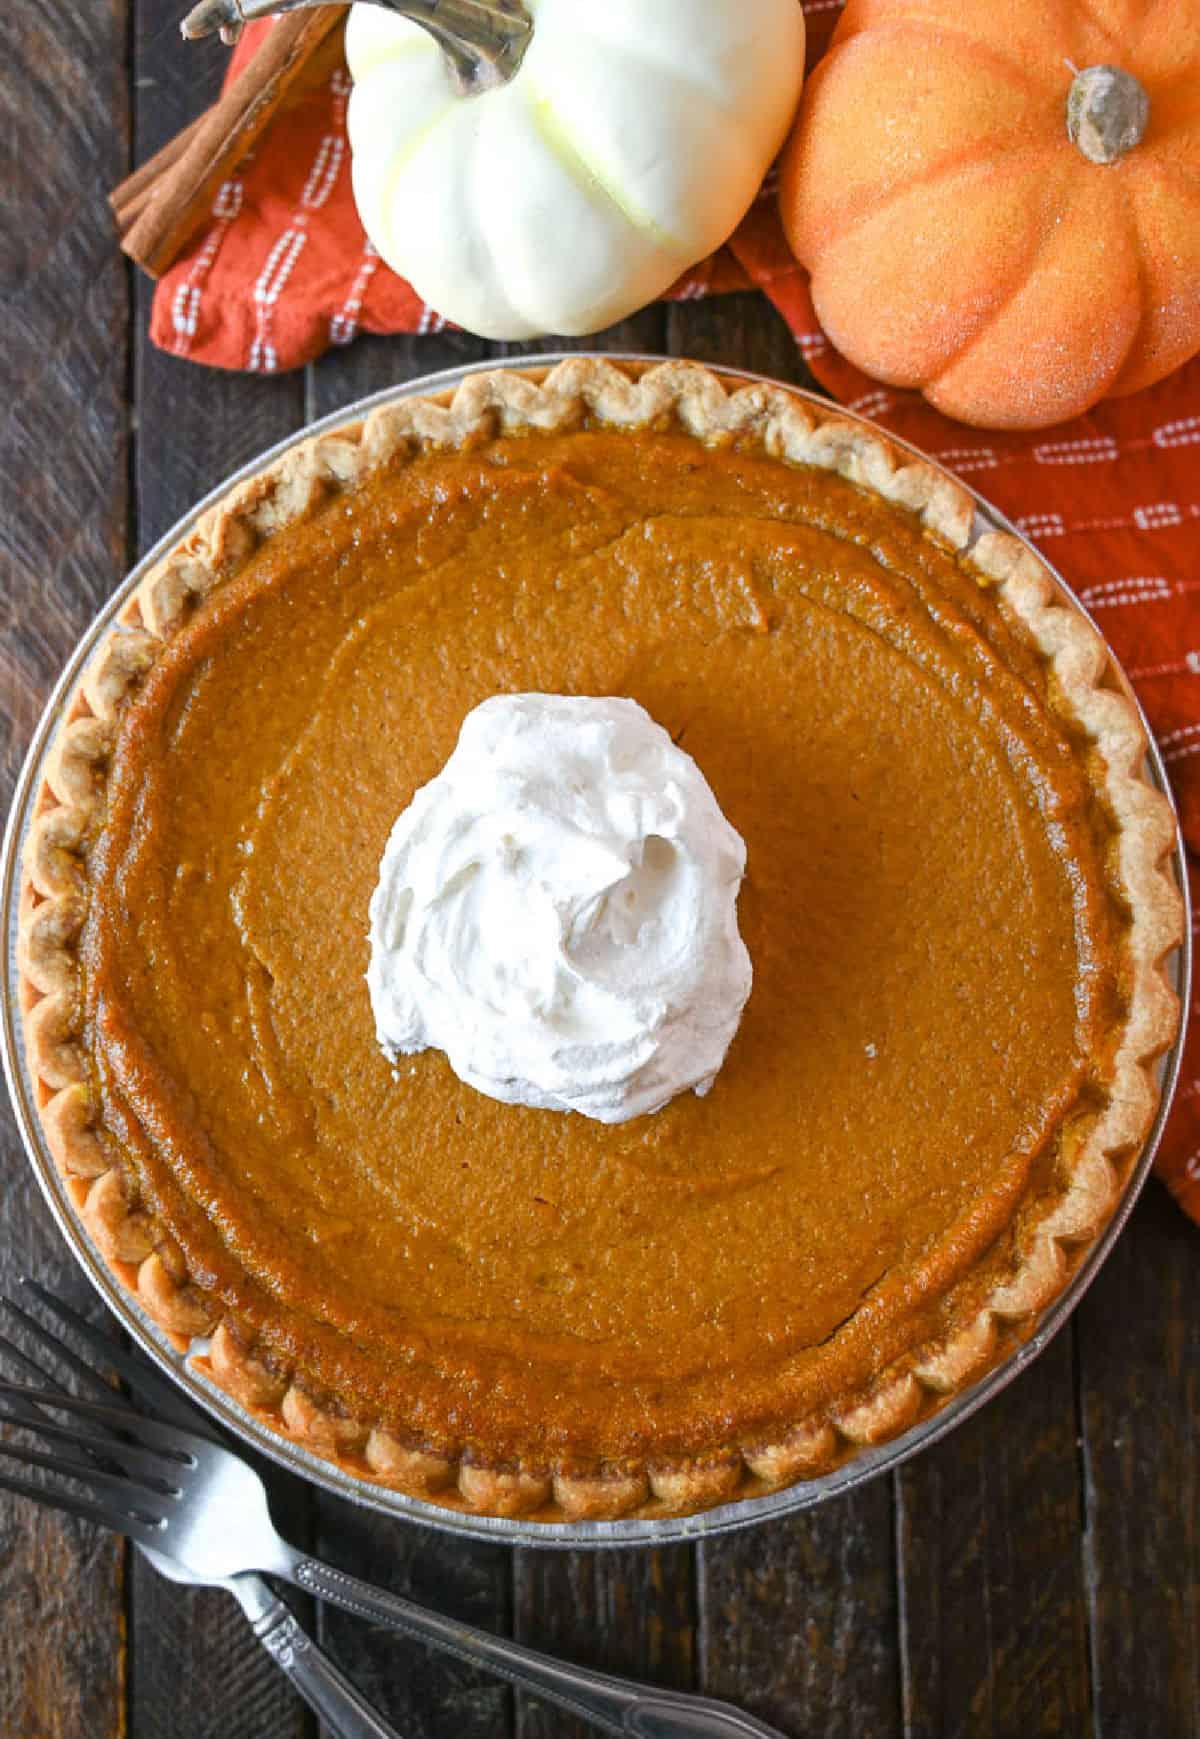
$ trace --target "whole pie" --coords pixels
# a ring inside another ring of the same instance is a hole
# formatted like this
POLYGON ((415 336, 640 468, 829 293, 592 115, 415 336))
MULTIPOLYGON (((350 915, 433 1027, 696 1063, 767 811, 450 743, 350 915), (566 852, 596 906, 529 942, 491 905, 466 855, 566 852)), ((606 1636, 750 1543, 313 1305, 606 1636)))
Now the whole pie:
POLYGON ((972 497, 888 439, 767 385, 734 385, 690 363, 638 370, 580 358, 543 372, 476 374, 443 398, 407 399, 303 444, 225 497, 146 577, 90 667, 58 736, 29 844, 21 931, 28 1046, 48 1142, 103 1256, 181 1346, 200 1337, 211 1376, 270 1426, 355 1474, 452 1507, 553 1520, 683 1513, 817 1475, 929 1413, 1031 1331, 1110 1216, 1156 1112, 1156 1067, 1179 1021, 1164 965, 1182 933, 1171 808, 1144 777, 1145 738, 1099 638, 1021 541, 977 526, 972 497), (489 696, 517 692, 632 697, 694 756, 748 852, 738 916, 755 975, 742 1022, 713 1088, 621 1125, 491 1099, 461 1082, 434 1049, 391 1065, 377 1046, 366 984, 368 904, 391 823, 449 757, 465 714, 489 696))

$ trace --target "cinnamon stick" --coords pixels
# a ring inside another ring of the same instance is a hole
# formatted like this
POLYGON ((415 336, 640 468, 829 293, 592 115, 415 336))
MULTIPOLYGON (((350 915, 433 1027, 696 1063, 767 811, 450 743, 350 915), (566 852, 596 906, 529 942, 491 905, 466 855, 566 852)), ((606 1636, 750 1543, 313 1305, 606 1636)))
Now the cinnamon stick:
POLYGON ((132 222, 161 189, 162 178, 176 165, 195 136, 205 117, 201 114, 115 188, 109 197, 109 203, 116 220, 119 234, 123 237, 132 226, 132 222))
POLYGON ((214 105, 116 189, 110 197, 123 251, 154 278, 166 270, 210 212, 217 190, 258 141, 283 102, 310 67, 313 57, 344 18, 345 6, 329 5, 279 16, 253 58, 214 105))

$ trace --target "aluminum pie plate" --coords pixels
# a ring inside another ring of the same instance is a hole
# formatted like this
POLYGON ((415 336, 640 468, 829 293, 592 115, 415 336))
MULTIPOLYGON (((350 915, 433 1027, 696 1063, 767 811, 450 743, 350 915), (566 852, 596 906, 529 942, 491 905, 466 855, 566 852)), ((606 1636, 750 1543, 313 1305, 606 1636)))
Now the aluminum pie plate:
MULTIPOLYGON (((410 396, 453 388, 469 374, 497 366, 540 370, 564 358, 560 353, 447 370, 373 394, 329 415, 268 450, 225 481, 168 532, 127 577, 76 647, 37 726, 17 787, 0 860, 0 895, 3 901, 2 1045, 4 1065, 19 1130, 39 1184, 73 1255, 124 1329, 182 1390, 231 1432, 282 1466, 361 1506, 474 1538, 519 1545, 612 1547, 696 1539, 748 1526, 821 1504, 908 1460, 943 1437, 1011 1382, 1039 1354, 1066 1322, 1112 1248, 1149 1173, 1178 1077, 1183 1037, 1160 1063, 1161 1103, 1150 1136, 1108 1227, 1083 1261, 1064 1293, 1046 1310, 1027 1339, 972 1386, 891 1442, 859 1452, 828 1475, 776 1492, 681 1518, 546 1524, 476 1515, 445 1509, 350 1476, 265 1428, 184 1359, 107 1268, 65 1191, 41 1132, 20 1024, 15 945, 21 850, 54 731, 90 654, 148 570, 232 484, 251 477, 300 440, 361 417, 372 408, 410 396)), ((1172 977, 1186 1009, 1191 976, 1191 922, 1171 963, 1172 977)), ((977 494, 976 534, 996 528, 1021 536, 1013 525, 977 494)), ((776 385, 827 411, 830 403, 818 396, 746 371, 722 367, 724 376, 776 385)), ((1171 798, 1161 759, 1148 730, 1147 775, 1171 798)), ((1177 835, 1174 869, 1186 903, 1188 887, 1181 838, 1177 835)), ((1064 600, 1085 615, 1081 603, 1056 574, 1064 600)), ((618 354, 607 359, 649 364, 662 358, 618 354)), ((1137 705, 1128 682, 1113 656, 1113 675, 1137 705)), ((872 429, 870 421, 839 409, 839 414, 872 429)), ((881 430, 896 445, 909 445, 881 430)))

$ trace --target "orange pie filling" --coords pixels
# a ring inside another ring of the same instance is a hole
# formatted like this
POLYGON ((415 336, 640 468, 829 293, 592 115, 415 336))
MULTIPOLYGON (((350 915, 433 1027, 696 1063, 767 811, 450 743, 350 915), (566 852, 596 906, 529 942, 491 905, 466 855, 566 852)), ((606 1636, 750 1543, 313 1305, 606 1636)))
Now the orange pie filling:
POLYGON ((842 478, 669 432, 589 430, 551 438, 511 436, 387 469, 274 534, 175 631, 124 713, 90 870, 92 894, 82 948, 86 1036, 106 1139, 181 1250, 192 1280, 220 1300, 247 1344, 336 1412, 382 1422, 404 1443, 500 1465, 596 1467, 766 1442, 978 1311, 1066 1187, 1065 1149, 1104 1107, 1129 984, 1128 927, 1094 750, 1059 708, 1045 661, 981 576, 894 509, 842 478), (451 754, 464 714, 490 695, 517 691, 633 697, 694 756, 749 853, 738 918, 755 970, 752 996, 713 1090, 620 1126, 497 1102, 462 1084, 435 1050, 389 1067, 377 1045, 366 985, 368 905, 392 821, 451 754))

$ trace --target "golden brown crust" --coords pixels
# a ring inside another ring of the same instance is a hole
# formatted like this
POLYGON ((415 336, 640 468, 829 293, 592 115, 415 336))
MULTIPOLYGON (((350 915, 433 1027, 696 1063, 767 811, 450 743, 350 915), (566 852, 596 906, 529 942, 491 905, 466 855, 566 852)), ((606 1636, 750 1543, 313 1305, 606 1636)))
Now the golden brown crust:
POLYGON ((1136 710, 1109 677, 1109 655, 1095 629, 1061 598, 1047 569, 1017 537, 990 530, 971 545, 976 506, 967 491, 884 436, 765 384, 726 383, 699 365, 671 361, 642 371, 578 357, 543 371, 480 373, 438 398, 415 398, 377 408, 363 422, 300 442, 263 473, 239 485, 152 569, 90 664, 53 747, 25 852, 18 939, 26 1039, 48 1145, 102 1254, 156 1322, 184 1346, 195 1337, 210 1336, 202 1369, 263 1422, 355 1475, 443 1505, 492 1515, 568 1521, 682 1514, 817 1476, 863 1445, 884 1442, 980 1375, 1062 1290, 1082 1249, 1104 1229, 1159 1101, 1152 1067, 1176 1035, 1180 1011, 1164 967, 1182 932, 1182 901, 1169 866, 1176 828, 1169 804, 1144 778, 1145 740, 1136 710), (463 447, 504 431, 569 429, 587 418, 622 427, 678 425, 705 442, 753 440, 778 459, 835 470, 913 514, 955 552, 966 552, 1049 661, 1062 703, 1092 739, 1103 765, 1103 796, 1118 827, 1118 872, 1131 911, 1129 1007, 1106 1109, 1062 1149, 1069 1182, 1051 1212, 1028 1233, 1013 1270, 972 1317, 948 1338, 910 1351, 863 1392, 789 1428, 775 1443, 715 1444, 711 1455, 670 1464, 594 1468, 487 1468, 468 1453, 456 1463, 319 1404, 293 1375, 270 1368, 189 1278, 177 1245, 139 1202, 96 1122, 79 1035, 78 941, 86 903, 85 851, 102 813, 104 778, 120 712, 168 636, 207 591, 277 528, 305 515, 319 499, 428 446, 463 447))

